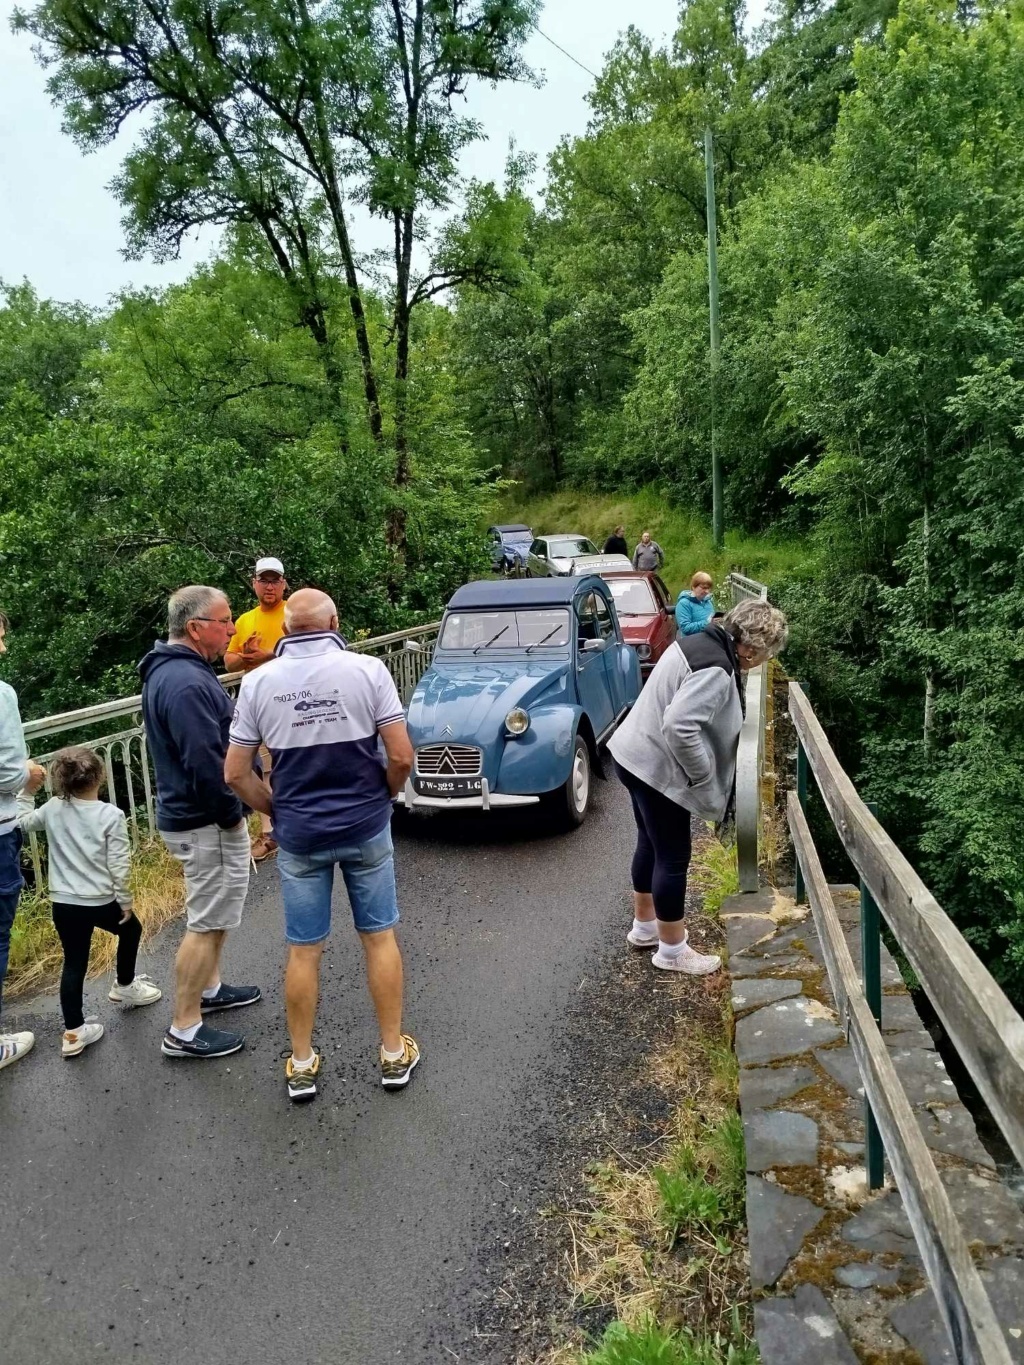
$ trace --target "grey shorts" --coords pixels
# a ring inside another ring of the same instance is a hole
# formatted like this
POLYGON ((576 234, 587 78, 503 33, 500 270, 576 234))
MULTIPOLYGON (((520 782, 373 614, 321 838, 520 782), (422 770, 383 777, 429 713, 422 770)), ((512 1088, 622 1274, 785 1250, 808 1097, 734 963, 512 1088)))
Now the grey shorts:
POLYGON ((208 825, 185 831, 160 831, 167 848, 183 867, 186 891, 186 921, 188 930, 199 933, 235 929, 240 923, 250 875, 250 840, 244 820, 236 828, 225 830, 216 825, 208 825))

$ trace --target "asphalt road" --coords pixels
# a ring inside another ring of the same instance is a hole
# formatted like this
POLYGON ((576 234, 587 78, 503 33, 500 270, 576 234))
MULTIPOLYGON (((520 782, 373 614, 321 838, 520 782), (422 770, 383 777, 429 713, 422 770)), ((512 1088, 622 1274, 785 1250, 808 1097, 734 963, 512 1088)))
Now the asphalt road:
MULTIPOLYGON (((586 824, 573 834, 552 834, 532 812, 421 818, 395 829, 409 1027, 420 1040, 424 1059, 407 1091, 389 1095, 379 1087, 374 1022, 343 888, 338 877, 334 933, 325 959, 317 1043, 324 1053, 323 1092, 310 1106, 289 1106, 283 1084, 282 932, 276 870, 263 867, 251 890, 246 919, 227 947, 225 979, 263 986, 264 1002, 226 1019, 246 1028, 246 1052, 216 1063, 168 1060, 158 1050, 168 1002, 122 1015, 106 1001, 106 979, 88 983, 86 1013, 97 1012, 108 1030, 100 1043, 72 1061, 59 1057, 60 1022, 53 996, 13 1004, 5 1023, 37 1031, 35 1052, 0 1075, 0 1358, 8 1365, 91 1365, 95 1361, 382 1365, 386 1362, 508 1362, 512 1345, 480 1330, 492 1306, 505 1230, 528 1207, 550 1164, 568 1019, 584 978, 621 951, 632 827, 625 793, 613 779, 600 783, 586 824)), ((180 927, 172 926, 139 965, 167 990, 180 927)))

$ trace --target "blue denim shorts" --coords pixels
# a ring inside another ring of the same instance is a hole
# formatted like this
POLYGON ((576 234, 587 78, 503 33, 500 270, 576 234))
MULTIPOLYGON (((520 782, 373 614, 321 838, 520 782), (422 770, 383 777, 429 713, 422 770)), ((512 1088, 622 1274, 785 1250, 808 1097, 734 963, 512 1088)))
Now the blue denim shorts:
POLYGON ((388 824, 379 834, 359 845, 339 845, 304 854, 290 853, 280 847, 277 857, 285 916, 286 940, 297 945, 317 944, 327 938, 331 928, 331 906, 335 865, 340 867, 351 905, 355 927, 361 933, 379 932, 392 928, 399 922, 391 832, 388 824))

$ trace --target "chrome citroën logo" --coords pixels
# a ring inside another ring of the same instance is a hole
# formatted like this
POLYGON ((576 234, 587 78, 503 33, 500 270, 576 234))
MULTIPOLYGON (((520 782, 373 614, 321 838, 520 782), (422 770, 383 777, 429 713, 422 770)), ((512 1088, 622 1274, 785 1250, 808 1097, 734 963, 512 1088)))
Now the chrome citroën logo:
POLYGON ((455 760, 449 748, 445 746, 440 755, 437 764, 436 770, 438 774, 447 773, 455 775, 458 770, 455 760))
POLYGON ((442 735, 449 736, 453 736, 453 730, 450 724, 446 724, 442 732, 442 735))

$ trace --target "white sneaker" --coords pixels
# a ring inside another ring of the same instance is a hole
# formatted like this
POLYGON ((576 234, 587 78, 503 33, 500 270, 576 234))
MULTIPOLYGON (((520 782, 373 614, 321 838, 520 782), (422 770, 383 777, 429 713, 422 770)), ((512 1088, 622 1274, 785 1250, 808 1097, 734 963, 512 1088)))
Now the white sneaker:
POLYGON ((24 1031, 11 1034, 0 1034, 0 1070, 24 1056, 32 1049, 35 1039, 34 1034, 28 1031, 24 1031))
POLYGON ((152 1004, 162 998, 162 992, 146 975, 138 975, 129 985, 121 985, 114 981, 108 996, 108 1000, 130 1008, 152 1004))
POLYGON ((660 949, 652 958, 652 966, 668 971, 674 971, 697 976, 711 974, 721 969, 722 961, 718 955, 707 955, 698 953, 685 942, 682 948, 675 956, 664 956, 660 949))
POLYGON ((652 922, 652 930, 647 933, 641 933, 632 927, 627 934, 627 942, 634 947, 641 949, 657 948, 659 944, 659 937, 656 922, 652 922))
POLYGON ((90 1018, 79 1027, 73 1030, 68 1030, 64 1032, 62 1040, 62 1056, 67 1057, 78 1055, 88 1046, 96 1042, 103 1036, 104 1030, 102 1025, 90 1018))

